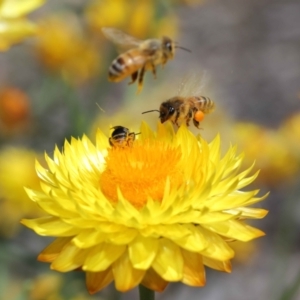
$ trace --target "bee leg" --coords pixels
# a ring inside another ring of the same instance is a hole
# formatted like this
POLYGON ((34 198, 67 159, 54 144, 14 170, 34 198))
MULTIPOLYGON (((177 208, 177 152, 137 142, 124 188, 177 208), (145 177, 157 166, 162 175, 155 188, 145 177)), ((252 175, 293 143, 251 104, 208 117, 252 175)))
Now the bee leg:
POLYGON ((128 138, 127 145, 130 147, 132 147, 133 144, 135 139, 135 134, 136 133, 133 132, 129 133, 128 138))
POLYGON ((138 93, 142 90, 143 84, 143 79, 145 71, 145 67, 144 65, 140 71, 138 78, 138 93))
POLYGON ((196 128, 200 129, 199 125, 201 124, 197 121, 198 120, 193 119, 193 123, 196 128))
POLYGON ((152 62, 151 66, 152 68, 152 72, 155 80, 157 78, 156 75, 156 69, 154 64, 152 62))
POLYGON ((131 80, 132 78, 131 82, 128 83, 129 85, 134 83, 137 79, 138 75, 138 71, 135 72, 131 74, 131 80))
POLYGON ((180 111, 176 111, 176 116, 174 122, 177 126, 178 127, 179 127, 178 120, 180 115, 180 111))

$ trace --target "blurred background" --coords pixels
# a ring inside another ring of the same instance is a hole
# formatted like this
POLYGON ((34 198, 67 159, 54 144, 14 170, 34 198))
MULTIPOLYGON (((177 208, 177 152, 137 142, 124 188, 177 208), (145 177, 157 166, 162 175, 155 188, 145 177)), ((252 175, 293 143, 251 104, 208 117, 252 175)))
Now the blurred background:
POLYGON ((190 127, 209 141, 220 132, 224 151, 231 144, 237 144, 239 152, 245 152, 245 168, 256 161, 255 168, 262 171, 252 187, 261 189, 261 195, 270 190, 270 196, 260 205, 270 210, 269 216, 254 224, 266 232, 267 236, 249 243, 233 243, 236 254, 231 275, 207 270, 207 285, 203 288, 193 288, 178 284, 170 284, 164 293, 157 295, 157 299, 255 300, 266 299, 285 300, 300 299, 300 117, 300 2, 296 0, 143 0, 53 0, 46 2, 39 0, 28 0, 30 6, 25 8, 15 0, 1 0, 0 5, 0 26, 7 29, 0 33, 0 252, 0 300, 33 300, 138 299, 137 291, 121 294, 116 293, 112 285, 94 296, 89 295, 85 289, 84 274, 77 272, 61 274, 49 270, 49 265, 35 261, 37 254, 49 243, 50 239, 38 236, 20 225, 20 218, 44 215, 26 196, 23 186, 40 189, 34 166, 36 157, 42 164, 44 151, 51 155, 55 145, 62 147, 64 140, 86 134, 93 140, 97 126, 108 134, 111 126, 122 125, 138 133, 141 121, 145 120, 154 129, 158 120, 158 113, 140 114, 145 110, 158 109, 161 102, 176 95, 182 82, 196 75, 198 91, 216 102, 216 110, 205 117, 200 130, 190 127), (166 35, 193 52, 178 50, 173 61, 168 62, 163 71, 158 67, 156 81, 150 72, 146 74, 143 92, 136 95, 137 85, 128 85, 129 79, 117 84, 108 82, 107 75, 109 65, 118 54, 116 47, 100 33, 103 26, 114 27, 141 39, 166 35))

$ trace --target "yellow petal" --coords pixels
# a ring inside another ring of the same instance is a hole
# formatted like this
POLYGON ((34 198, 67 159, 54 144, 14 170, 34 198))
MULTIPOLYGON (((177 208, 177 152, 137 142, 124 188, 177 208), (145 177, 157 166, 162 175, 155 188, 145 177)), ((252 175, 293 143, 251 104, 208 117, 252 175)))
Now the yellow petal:
POLYGON ((41 252, 38 257, 38 260, 44 262, 52 262, 59 254, 65 246, 67 244, 71 241, 72 238, 70 237, 65 237, 61 238, 57 238, 41 252))
POLYGON ((86 272, 86 282, 87 288, 90 294, 93 294, 101 290, 113 281, 113 275, 110 267, 106 270, 101 272, 86 272))
POLYGON ((227 237, 241 241, 249 241, 255 238, 265 235, 265 233, 260 230, 253 227, 245 224, 240 221, 236 220, 227 220, 229 221, 220 222, 213 224, 208 224, 202 225, 205 227, 210 230, 226 237, 227 237))
POLYGON ((202 260, 202 255, 181 249, 182 255, 184 261, 183 276, 182 282, 185 284, 192 286, 204 286, 206 282, 205 269, 202 260))
POLYGON ((84 229, 86 230, 82 230, 77 236, 73 238, 72 242, 79 248, 85 249, 83 248, 89 248, 93 246, 98 245, 103 242, 104 242, 107 237, 107 235, 102 232, 98 231, 97 231, 94 229, 84 229))
POLYGON ((203 259, 203 263, 204 265, 216 270, 220 271, 224 271, 225 272, 230 273, 232 268, 229 260, 225 261, 219 261, 212 259, 208 257, 203 256, 202 259, 203 259))
POLYGON ((186 224, 186 226, 185 227, 189 229, 190 233, 190 234, 181 238, 177 239, 173 239, 173 241, 181 247, 187 250, 194 252, 199 252, 203 250, 203 249, 207 247, 208 242, 205 237, 202 230, 201 230, 200 226, 195 226, 191 224, 186 224))
POLYGON ((222 261, 228 260, 234 257, 234 252, 224 240, 218 235, 204 228, 201 229, 201 230, 207 241, 207 245, 206 248, 201 251, 201 254, 210 258, 222 261))
POLYGON ((227 213, 234 214, 239 214, 239 218, 256 219, 260 219, 265 217, 268 213, 268 211, 264 209, 256 208, 241 207, 237 208, 224 211, 227 213))
POLYGON ((126 250, 126 246, 119 246, 111 244, 106 243, 102 243, 102 244, 91 249, 83 265, 82 269, 86 271, 90 271, 95 272, 102 271, 106 269, 120 257, 126 250))
POLYGON ((6 51, 12 45, 20 42, 26 37, 34 35, 37 31, 37 26, 33 23, 27 20, 23 19, 12 20, 4 19, 0 19, 0 51, 6 51))
POLYGON ((142 280, 145 274, 145 270, 138 270, 134 268, 133 267, 131 263, 127 252, 125 252, 113 265, 112 270, 113 268, 113 273, 115 281, 115 286, 118 291, 125 292, 137 286, 142 280))
POLYGON ((140 235, 129 245, 128 249, 130 260, 134 268, 139 269, 146 270, 149 268, 153 261, 156 255, 158 247, 158 240, 156 239, 144 237, 140 235))
POLYGON ((155 138, 154 132, 151 129, 146 122, 142 122, 140 129, 141 134, 140 139, 140 140, 144 140, 144 141, 148 139, 150 139, 150 140, 155 138))
POLYGON ((181 281, 183 274, 183 264, 184 264, 181 252, 179 247, 171 241, 163 238, 159 239, 159 250, 155 259, 152 265, 153 269, 164 279, 168 281, 181 281))
POLYGON ((88 251, 77 248, 74 244, 70 243, 69 242, 62 250, 52 263, 51 265, 51 269, 62 272, 66 272, 74 270, 82 266, 83 263, 87 254, 87 252, 88 251))
POLYGON ((45 1, 43 0, 28 0, 24 1, 16 0, 5 0, 1 2, 0 11, 0 16, 6 18, 16 18, 25 15, 43 5, 45 1))
POLYGON ((134 240, 138 233, 138 230, 128 228, 118 233, 111 234, 108 239, 110 242, 116 245, 123 245, 128 244, 134 240))
POLYGON ((31 220, 25 219, 21 220, 21 223, 30 228, 40 235, 57 236, 63 237, 64 236, 73 236, 77 234, 79 230, 78 228, 74 227, 63 222, 57 217, 42 217, 35 219, 31 220))
POLYGON ((149 269, 148 269, 141 283, 143 285, 149 289, 159 292, 165 291, 164 290, 168 284, 168 282, 163 279, 151 268, 149 269))

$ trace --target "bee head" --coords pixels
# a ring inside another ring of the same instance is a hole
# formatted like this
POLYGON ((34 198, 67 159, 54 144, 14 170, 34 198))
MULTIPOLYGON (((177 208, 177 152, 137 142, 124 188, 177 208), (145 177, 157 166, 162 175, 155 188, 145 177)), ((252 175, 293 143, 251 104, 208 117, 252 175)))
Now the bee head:
POLYGON ((114 129, 111 135, 113 137, 120 136, 124 135, 122 136, 127 136, 128 132, 129 134, 129 129, 125 127, 121 126, 115 126, 110 129, 114 129))
POLYGON ((175 109, 173 105, 168 101, 164 102, 163 102, 160 107, 160 113, 159 117, 161 121, 161 123, 163 123, 170 119, 173 115, 175 113, 175 109))
POLYGON ((167 37, 163 37, 162 39, 163 51, 164 53, 168 58, 169 59, 173 58, 175 50, 175 45, 173 41, 169 38, 167 37))

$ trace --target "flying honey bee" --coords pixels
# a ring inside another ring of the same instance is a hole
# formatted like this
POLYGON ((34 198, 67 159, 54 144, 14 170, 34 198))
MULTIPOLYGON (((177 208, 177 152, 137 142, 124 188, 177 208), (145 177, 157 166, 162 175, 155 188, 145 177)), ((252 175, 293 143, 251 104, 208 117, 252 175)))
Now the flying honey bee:
POLYGON ((113 147, 118 147, 122 148, 130 146, 128 147, 131 147, 132 146, 135 139, 135 136, 140 133, 138 133, 130 132, 128 128, 121 126, 115 126, 111 128, 114 129, 109 140, 109 144, 113 147))
MULTIPOLYGON (((192 93, 192 97, 190 94, 189 96, 183 95, 173 97, 164 102, 161 103, 159 110, 151 110, 143 112, 142 114, 155 111, 159 112, 159 117, 162 124, 168 120, 169 120, 178 126, 182 123, 185 122, 188 127, 191 119, 195 127, 200 128, 200 122, 204 119, 205 115, 211 113, 215 107, 215 103, 208 97, 203 96, 199 96, 197 91, 192 93)), ((183 90, 182 94, 186 93, 183 90)))
POLYGON ((154 78, 156 78, 156 66, 160 64, 164 66, 168 60, 173 59, 176 47, 191 52, 187 49, 179 46, 168 37, 163 37, 160 39, 154 39, 140 40, 114 28, 104 27, 102 31, 105 37, 122 48, 127 49, 127 51, 121 54, 115 59, 113 61, 109 68, 108 80, 114 82, 119 82, 131 75, 131 81, 129 84, 135 83, 138 78, 138 93, 142 90, 145 71, 150 70, 152 71, 154 78))

